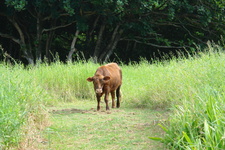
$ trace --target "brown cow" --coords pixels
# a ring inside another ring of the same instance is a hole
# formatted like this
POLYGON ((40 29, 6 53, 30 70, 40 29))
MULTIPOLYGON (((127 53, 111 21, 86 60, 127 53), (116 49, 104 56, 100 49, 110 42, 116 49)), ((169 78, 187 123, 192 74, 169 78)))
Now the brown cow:
POLYGON ((87 81, 91 82, 93 81, 95 93, 96 93, 97 101, 98 102, 97 107, 98 112, 100 109, 100 99, 103 94, 105 94, 106 111, 107 110, 109 110, 108 102, 109 98, 109 93, 111 93, 112 101, 112 108, 115 108, 115 101, 114 103, 115 97, 115 92, 116 90, 117 102, 117 108, 121 107, 120 106, 120 102, 121 96, 120 89, 122 82, 122 72, 118 65, 115 63, 109 63, 109 64, 101 66, 97 69, 93 77, 91 77, 87 78, 87 81))

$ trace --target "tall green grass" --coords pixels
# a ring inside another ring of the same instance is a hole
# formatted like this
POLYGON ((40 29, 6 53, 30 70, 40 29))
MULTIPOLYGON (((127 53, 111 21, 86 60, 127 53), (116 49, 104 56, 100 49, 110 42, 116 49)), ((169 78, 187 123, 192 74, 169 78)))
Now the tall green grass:
POLYGON ((85 100, 89 99, 94 99, 95 97, 93 90, 92 84, 88 83, 86 80, 89 76, 93 76, 94 73, 99 65, 91 62, 80 61, 78 62, 66 64, 58 62, 55 63, 50 65, 42 64, 36 68, 32 68, 35 75, 34 79, 35 77, 36 82, 42 86, 42 88, 48 92, 52 98, 47 103, 47 104, 52 105, 54 105, 58 103, 67 102, 75 102, 82 99, 85 100))
MULTIPOLYGON (((224 99, 225 83, 224 79, 225 73, 225 55, 221 47, 215 45, 209 44, 207 49, 203 52, 189 58, 181 57, 161 62, 157 61, 153 64, 143 59, 140 63, 120 64, 123 73, 122 96, 122 102, 121 107, 143 107, 151 109, 167 109, 172 111, 169 121, 169 125, 161 125, 165 131, 165 137, 155 138, 159 140, 174 149, 219 149, 224 147, 224 135, 225 131, 223 126, 224 122, 224 99)), ((41 117, 40 112, 45 110, 43 106, 52 106, 68 102, 75 102, 82 100, 87 100, 96 101, 92 83, 86 81, 87 77, 93 76, 99 64, 95 64, 89 61, 80 61, 67 64, 56 62, 50 65, 46 64, 39 64, 33 67, 24 69, 22 65, 8 66, 4 64, 0 64, 0 84, 1 82, 0 91, 0 126, 1 130, 0 141, 1 147, 7 147, 18 144, 23 135, 21 131, 22 127, 28 123, 27 119, 31 113, 41 117)))
POLYGON ((177 93, 171 104, 173 112, 169 120, 169 125, 159 125, 164 129, 166 133, 163 138, 150 138, 153 139, 158 140, 164 143, 170 147, 170 149, 190 149, 194 150, 203 149, 209 150, 220 149, 224 149, 225 145, 224 134, 225 136, 225 110, 224 112, 225 104, 225 55, 222 48, 215 45, 208 44, 207 52, 198 55, 188 59, 184 59, 180 61, 176 62, 173 61, 169 63, 169 67, 174 67, 171 77, 175 77, 173 82, 171 83, 173 88, 171 93, 177 93))
POLYGON ((44 109, 42 105, 46 98, 48 97, 42 89, 37 83, 33 81, 33 76, 30 75, 29 71, 23 69, 22 65, 8 66, 4 64, 0 64, 0 149, 3 149, 15 146, 16 147, 18 146, 22 139, 26 138, 26 130, 23 130, 25 126, 29 126, 28 121, 29 116, 32 115, 36 120, 34 122, 39 123, 42 121, 44 109))

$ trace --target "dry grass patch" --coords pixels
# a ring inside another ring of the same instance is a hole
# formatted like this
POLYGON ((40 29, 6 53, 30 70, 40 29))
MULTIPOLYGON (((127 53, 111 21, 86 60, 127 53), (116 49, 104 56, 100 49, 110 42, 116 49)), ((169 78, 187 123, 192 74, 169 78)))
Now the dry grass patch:
POLYGON ((26 123, 22 128, 21 130, 23 130, 22 136, 23 138, 18 146, 18 149, 23 150, 38 150, 40 144, 44 144, 46 143, 46 139, 41 134, 45 128, 50 126, 51 124, 51 122, 49 120, 49 114, 46 112, 42 112, 42 114, 38 114, 38 116, 34 114, 30 113, 28 116, 28 119, 26 123))

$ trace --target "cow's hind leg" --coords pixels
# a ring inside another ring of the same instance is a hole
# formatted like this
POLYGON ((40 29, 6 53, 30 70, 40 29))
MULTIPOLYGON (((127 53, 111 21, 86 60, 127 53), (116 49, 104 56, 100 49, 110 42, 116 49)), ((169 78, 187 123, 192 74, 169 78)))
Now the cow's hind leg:
POLYGON ((117 108, 121 107, 120 106, 121 96, 120 87, 122 86, 119 86, 116 91, 117 103, 117 108))
POLYGON ((115 108, 115 91, 113 91, 111 92, 112 102, 112 108, 115 108))

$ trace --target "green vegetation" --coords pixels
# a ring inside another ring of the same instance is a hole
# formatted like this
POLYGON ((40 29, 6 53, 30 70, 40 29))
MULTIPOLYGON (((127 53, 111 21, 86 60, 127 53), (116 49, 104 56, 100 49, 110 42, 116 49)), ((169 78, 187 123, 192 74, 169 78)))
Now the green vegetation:
POLYGON ((61 61, 70 61, 77 58, 71 54, 76 53, 76 55, 82 54, 86 59, 93 58, 98 62, 103 62, 118 59, 128 62, 132 60, 138 61, 140 56, 150 58, 155 57, 159 57, 160 53, 176 52, 177 48, 184 52, 193 52, 195 45, 205 47, 208 40, 213 41, 220 41, 225 34, 224 29, 225 19, 224 0, 197 0, 193 1, 183 0, 135 0, 79 0, 75 1, 69 0, 43 0, 39 1, 23 0, 2 0, 0 7, 0 20, 2 20, 0 24, 0 35, 1 39, 0 44, 4 48, 0 50, 0 60, 4 60, 5 56, 9 59, 13 58, 20 61, 31 64, 46 60, 52 62, 54 56, 58 55, 61 61))
MULTIPOLYGON (((42 138, 42 146, 39 142, 39 147, 58 149, 65 147, 78 146, 82 149, 95 149, 99 146, 102 148, 120 149, 125 148, 123 141, 127 144, 129 149, 146 149, 155 144, 148 137, 162 142, 171 149, 221 149, 225 147, 224 138, 225 129, 224 124, 225 119, 224 115, 225 101, 224 91, 225 87, 224 75, 225 73, 225 55, 222 51, 222 48, 214 44, 208 43, 208 48, 203 52, 187 58, 182 57, 160 62, 149 64, 145 59, 140 63, 132 63, 128 65, 120 64, 123 71, 122 100, 122 104, 120 109, 114 109, 109 112, 95 112, 96 104, 92 84, 87 82, 86 78, 93 75, 99 64, 95 64, 91 62, 82 61, 66 64, 57 62, 50 65, 44 64, 40 64, 33 67, 24 69, 21 65, 12 66, 4 64, 0 65, 1 78, 0 79, 1 86, 0 103, 0 126, 1 130, 0 134, 0 144, 1 148, 24 146, 26 140, 31 139, 28 134, 31 129, 25 128, 30 125, 35 126, 32 129, 41 130, 42 138), (161 121, 156 131, 154 120, 161 121), (170 115, 167 121, 163 121, 168 115, 168 110, 170 115), (161 126, 164 131, 159 130, 161 126), (106 145, 100 144, 104 141, 106 145), (51 112, 47 113, 46 108, 51 112), (48 124, 49 119, 52 125, 48 124), (113 147, 114 144, 120 147, 113 147), (145 136, 149 141, 145 141, 145 136), (138 137, 133 139, 129 137, 138 137), (162 116, 156 114, 167 115, 162 116)), ((106 109, 104 103, 102 103, 102 110, 106 109)))
POLYGON ((221 51, 221 47, 209 45, 208 46, 207 53, 203 53, 191 58, 176 62, 172 61, 168 67, 174 67, 168 72, 172 73, 171 78, 171 87, 167 89, 170 94, 166 97, 172 96, 172 109, 173 113, 169 120, 169 125, 164 126, 160 125, 166 131, 165 137, 161 138, 150 138, 161 141, 175 149, 190 149, 194 150, 201 149, 205 149, 209 150, 214 149, 224 149, 225 145, 224 137, 225 129, 224 125, 225 117, 224 111, 225 105, 224 101, 225 99, 225 85, 224 76, 225 72, 224 68, 225 60, 225 54, 221 51))
POLYGON ((0 122, 0 149, 4 149, 4 147, 9 147, 13 146, 18 145, 22 138, 24 138, 28 128, 25 126, 30 126, 26 123, 28 123, 29 117, 35 119, 37 124, 41 124, 45 121, 44 119, 46 114, 42 106, 49 97, 45 91, 41 87, 37 82, 35 82, 33 76, 30 75, 31 71, 23 69, 21 65, 12 66, 8 66, 0 63, 0 122))

